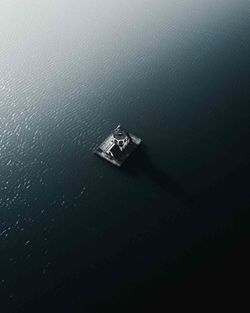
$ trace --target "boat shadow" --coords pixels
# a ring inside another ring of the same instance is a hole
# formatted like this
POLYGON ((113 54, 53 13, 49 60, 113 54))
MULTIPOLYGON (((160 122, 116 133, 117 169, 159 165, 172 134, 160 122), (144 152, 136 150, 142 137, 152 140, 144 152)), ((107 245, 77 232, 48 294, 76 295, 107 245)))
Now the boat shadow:
POLYGON ((143 174, 147 176, 151 180, 159 186, 166 192, 186 206, 191 206, 194 202, 188 193, 183 189, 179 183, 163 170, 159 168, 153 164, 147 151, 147 147, 142 143, 135 152, 131 157, 131 158, 124 163, 123 168, 129 175, 135 176, 143 174))

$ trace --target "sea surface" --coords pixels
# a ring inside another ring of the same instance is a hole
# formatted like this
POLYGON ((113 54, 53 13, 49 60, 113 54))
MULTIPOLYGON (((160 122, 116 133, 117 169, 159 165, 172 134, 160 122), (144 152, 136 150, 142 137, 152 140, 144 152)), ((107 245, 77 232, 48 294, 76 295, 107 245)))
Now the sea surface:
POLYGON ((0 298, 1 312, 99 312, 132 312, 131 308, 124 309, 124 305, 137 296, 153 276, 154 289, 163 276, 169 288, 182 279, 172 271, 179 272, 178 261, 198 245, 225 232, 241 211, 249 209, 250 111, 250 61, 250 3, 246 0, 191 0, 187 1, 165 0, 42 0, 0 0, 0 298), (118 169, 94 155, 93 151, 118 123, 142 139, 143 144, 126 163, 123 168, 118 169))

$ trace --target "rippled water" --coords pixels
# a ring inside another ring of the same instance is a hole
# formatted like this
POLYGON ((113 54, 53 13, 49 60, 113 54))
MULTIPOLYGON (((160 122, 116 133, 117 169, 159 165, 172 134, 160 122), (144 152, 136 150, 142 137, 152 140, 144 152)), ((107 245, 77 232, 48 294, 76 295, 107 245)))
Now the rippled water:
POLYGON ((52 302, 65 295, 91 309, 91 304, 116 298, 120 289, 154 271, 167 260, 178 255, 218 224, 224 222, 240 208, 249 206, 248 186, 245 181, 249 174, 249 39, 248 1, 147 1, 139 0, 33 1, 2 0, 0 4, 0 244, 1 257, 0 266, 1 302, 6 312, 14 312, 23 305, 27 311, 30 304, 47 300, 52 302), (120 171, 93 156, 93 150, 118 122, 143 139, 144 146, 120 171), (50 294, 56 290, 58 296, 50 294))

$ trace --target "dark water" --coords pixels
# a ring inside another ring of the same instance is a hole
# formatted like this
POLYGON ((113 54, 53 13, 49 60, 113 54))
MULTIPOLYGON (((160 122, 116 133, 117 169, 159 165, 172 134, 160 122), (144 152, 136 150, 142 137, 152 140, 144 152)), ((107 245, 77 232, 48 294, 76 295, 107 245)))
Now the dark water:
POLYGON ((0 225, 0 284, 1 312, 58 312, 64 310, 70 312, 112 312, 132 311, 131 303, 137 299, 141 301, 154 290, 165 287, 171 289, 181 283, 185 288, 182 277, 195 277, 194 272, 209 255, 227 245, 229 239, 244 240, 239 235, 248 225, 245 213, 249 206, 249 141, 250 101, 249 58, 250 53, 249 34, 249 1, 144 1, 140 0, 114 1, 23 1, 1 1, 0 18, 0 225), (143 145, 121 170, 116 169, 93 155, 92 151, 118 122, 143 139, 143 145))

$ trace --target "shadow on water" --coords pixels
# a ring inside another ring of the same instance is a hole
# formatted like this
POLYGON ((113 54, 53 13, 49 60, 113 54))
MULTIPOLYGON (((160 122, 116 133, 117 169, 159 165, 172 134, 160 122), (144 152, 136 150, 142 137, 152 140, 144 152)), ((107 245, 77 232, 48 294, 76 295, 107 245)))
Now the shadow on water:
POLYGON ((176 181, 169 175, 163 170, 153 164, 147 151, 147 147, 143 144, 141 145, 130 159, 123 165, 123 169, 129 174, 135 176, 143 174, 145 175, 164 190, 166 192, 186 206, 190 206, 195 203, 192 198, 187 194, 177 181, 176 181))

